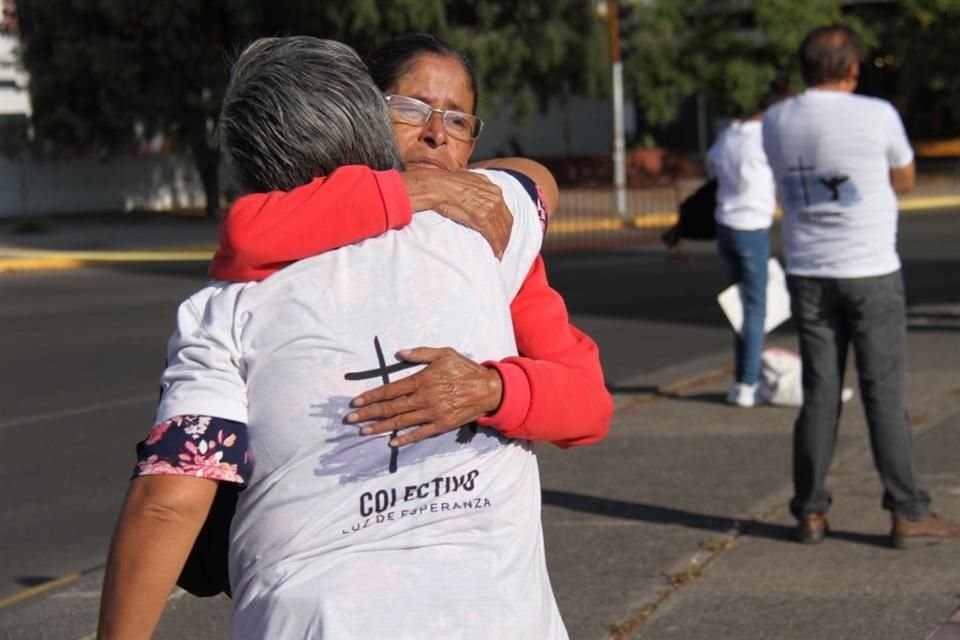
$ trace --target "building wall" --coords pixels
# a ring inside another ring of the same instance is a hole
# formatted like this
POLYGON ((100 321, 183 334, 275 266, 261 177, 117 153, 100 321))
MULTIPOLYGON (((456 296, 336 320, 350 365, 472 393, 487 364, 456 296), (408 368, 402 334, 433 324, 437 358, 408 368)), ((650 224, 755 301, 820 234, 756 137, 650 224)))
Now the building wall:
MULTIPOLYGON (((609 98, 591 98, 580 96, 570 96, 565 99, 559 97, 551 99, 545 113, 532 112, 523 120, 515 121, 515 110, 510 104, 488 117, 484 117, 485 123, 474 154, 475 159, 517 155, 536 158, 585 156, 612 152, 612 110, 609 98)), ((634 110, 629 102, 625 107, 625 132, 628 137, 633 135, 635 127, 634 110)))
POLYGON ((55 161, 35 160, 24 154, 18 160, 0 159, 0 218, 36 215, 49 215, 114 211, 190 209, 203 207, 205 202, 203 188, 197 172, 190 159, 167 154, 129 156, 103 161, 87 158, 55 161))

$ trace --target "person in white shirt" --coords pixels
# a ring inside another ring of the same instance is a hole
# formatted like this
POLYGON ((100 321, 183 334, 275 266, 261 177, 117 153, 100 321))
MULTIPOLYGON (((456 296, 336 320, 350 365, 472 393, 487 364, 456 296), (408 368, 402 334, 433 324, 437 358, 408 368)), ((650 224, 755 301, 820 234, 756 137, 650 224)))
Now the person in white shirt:
POLYGON ((708 152, 707 159, 710 172, 717 180, 717 204, 715 212, 717 244, 729 281, 738 284, 743 308, 742 330, 734 336, 735 371, 734 379, 726 399, 727 403, 742 407, 751 407, 764 402, 764 391, 759 383, 765 330, 767 267, 770 252, 769 231, 776 206, 776 196, 772 172, 763 149, 761 120, 765 109, 785 95, 785 87, 776 82, 760 99, 755 112, 747 118, 734 120, 721 133, 708 152))
MULTIPOLYGON (((537 461, 530 441, 508 439, 493 429, 469 425, 401 448, 390 446, 391 433, 366 437, 348 418, 356 393, 410 374, 418 366, 397 358, 396 350, 410 344, 444 344, 479 362, 517 354, 508 306, 539 252, 543 232, 536 205, 518 177, 493 170, 486 175, 500 187, 513 218, 509 244, 499 261, 481 236, 433 212, 419 213, 408 227, 295 263, 260 282, 214 282, 181 304, 155 429, 147 440, 114 537, 104 584, 99 638, 149 638, 213 498, 217 481, 243 484, 230 532, 231 638, 567 638, 547 575, 540 519, 540 491, 537 461)), ((366 164, 381 171, 401 164, 384 101, 353 49, 339 43, 306 37, 260 39, 245 50, 234 66, 220 121, 221 139, 245 190, 288 190, 345 164, 366 164)))
POLYGON ((861 49, 854 32, 843 25, 812 29, 798 51, 807 91, 768 109, 763 121, 763 145, 773 171, 784 212, 783 233, 788 280, 802 358, 803 404, 794 428, 792 513, 797 519, 797 534, 802 543, 819 543, 828 531, 825 515, 832 501, 825 484, 834 449, 841 408, 841 390, 849 345, 853 345, 874 460, 884 488, 882 506, 892 513, 891 545, 900 549, 915 541, 960 537, 960 528, 931 513, 929 495, 919 487, 912 458, 911 427, 904 405, 906 318, 904 287, 896 245, 898 211, 896 193, 911 190, 916 180, 913 153, 897 110, 887 101, 853 94, 858 80, 861 49))

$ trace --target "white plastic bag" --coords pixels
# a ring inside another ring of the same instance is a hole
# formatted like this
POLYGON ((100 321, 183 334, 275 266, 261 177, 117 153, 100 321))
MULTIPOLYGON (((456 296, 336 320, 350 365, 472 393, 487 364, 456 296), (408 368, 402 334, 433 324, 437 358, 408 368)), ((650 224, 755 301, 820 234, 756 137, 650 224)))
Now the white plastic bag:
MULTIPOLYGON (((762 354, 761 384, 762 388, 761 393, 767 403, 778 406, 801 407, 803 402, 802 371, 801 358, 799 354, 787 349, 775 347, 765 348, 762 354)), ((841 402, 848 402, 855 394, 851 387, 844 387, 841 392, 841 402)))
MULTIPOLYGON (((790 295, 787 287, 785 274, 777 258, 771 257, 768 262, 768 276, 767 280, 765 322, 764 330, 767 334, 791 317, 790 302, 790 295)), ((717 297, 718 302, 732 327, 737 333, 741 332, 743 321, 743 305, 739 285, 735 283, 723 290, 717 297)))
POLYGON ((784 348, 771 347, 763 350, 761 377, 767 402, 774 405, 800 407, 803 400, 801 359, 799 354, 784 348))

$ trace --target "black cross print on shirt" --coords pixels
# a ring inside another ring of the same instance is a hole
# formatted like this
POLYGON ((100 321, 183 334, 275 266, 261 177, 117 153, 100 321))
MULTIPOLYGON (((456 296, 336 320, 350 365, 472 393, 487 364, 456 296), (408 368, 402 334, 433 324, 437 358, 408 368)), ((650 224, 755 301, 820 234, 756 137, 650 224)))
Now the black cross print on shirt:
POLYGON ((815 169, 815 166, 811 165, 804 165, 802 156, 798 157, 798 165, 793 167, 788 167, 788 171, 800 173, 800 178, 804 199, 804 204, 807 206, 811 205, 806 183, 807 171, 811 171, 815 169))
MULTIPOLYGON (((374 336, 374 345, 379 367, 362 371, 345 373, 345 380, 365 380, 380 377, 384 385, 390 382, 389 374, 418 366, 420 364, 399 361, 389 366, 386 363, 378 337, 374 336)), ((398 447, 392 447, 390 455, 389 470, 390 473, 396 473, 398 466, 398 447)), ((394 430, 391 435, 391 439, 397 436, 398 431, 394 430)))

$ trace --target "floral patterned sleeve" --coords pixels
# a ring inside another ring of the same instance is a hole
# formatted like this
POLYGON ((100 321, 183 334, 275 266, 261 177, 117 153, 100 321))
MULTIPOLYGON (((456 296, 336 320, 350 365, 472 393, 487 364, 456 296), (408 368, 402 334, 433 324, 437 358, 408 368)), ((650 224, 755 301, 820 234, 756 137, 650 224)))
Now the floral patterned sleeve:
POLYGON ((248 446, 246 425, 235 421, 208 416, 184 415, 171 418, 154 426, 147 439, 137 445, 138 461, 133 473, 134 477, 146 475, 185 475, 243 484, 249 480, 252 467, 248 446))

